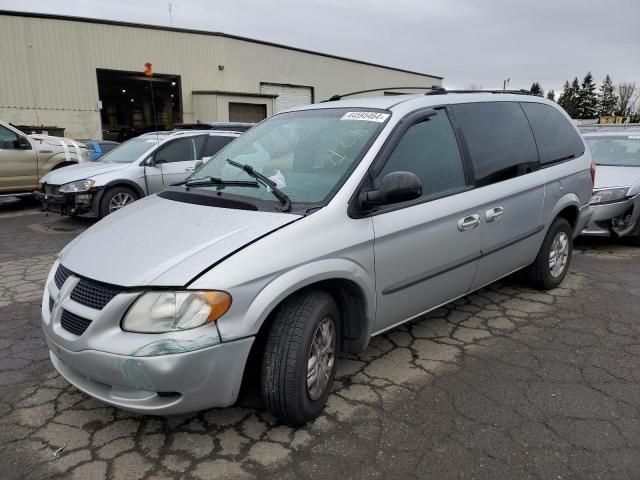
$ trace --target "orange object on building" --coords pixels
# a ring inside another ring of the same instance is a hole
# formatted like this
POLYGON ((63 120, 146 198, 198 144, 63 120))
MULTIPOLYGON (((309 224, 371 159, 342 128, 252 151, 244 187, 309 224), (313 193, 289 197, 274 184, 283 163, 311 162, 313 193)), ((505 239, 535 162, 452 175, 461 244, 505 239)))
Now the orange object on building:
POLYGON ((153 75, 153 71, 152 64, 148 62, 144 64, 145 69, 144 70, 144 75, 148 77, 152 77, 153 75))

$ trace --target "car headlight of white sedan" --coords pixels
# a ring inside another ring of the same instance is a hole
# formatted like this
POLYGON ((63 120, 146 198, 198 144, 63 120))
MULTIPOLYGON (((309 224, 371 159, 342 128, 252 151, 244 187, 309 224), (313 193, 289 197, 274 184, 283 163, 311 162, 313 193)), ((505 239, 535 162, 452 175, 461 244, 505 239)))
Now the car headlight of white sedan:
POLYGON ((626 197, 629 187, 622 187, 620 188, 615 188, 603 189, 594 191, 590 201, 591 205, 607 203, 623 200, 626 197))
POLYGON ((76 181, 65 184, 59 187, 59 193, 77 193, 89 191, 93 186, 96 183, 95 180, 89 179, 84 180, 76 181))
POLYGON ((231 297, 228 293, 220 291, 186 291, 150 291, 140 296, 126 314, 122 323, 122 328, 127 331, 145 333, 159 333, 186 330, 213 323, 227 312, 231 305, 231 297))

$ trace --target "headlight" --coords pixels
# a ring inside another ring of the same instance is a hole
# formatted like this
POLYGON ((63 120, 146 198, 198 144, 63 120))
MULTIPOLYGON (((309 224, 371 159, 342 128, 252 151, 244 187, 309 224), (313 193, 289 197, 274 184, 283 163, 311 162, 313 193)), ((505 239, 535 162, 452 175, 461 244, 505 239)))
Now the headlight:
POLYGON ((606 189, 594 191, 590 201, 591 204, 596 204, 607 203, 616 201, 621 200, 625 198, 628 190, 628 186, 623 188, 618 188, 606 189))
POLYGON ((59 189, 59 193, 68 193, 85 192, 91 189, 91 187, 95 184, 95 180, 86 179, 83 180, 72 182, 62 185, 59 189))
POLYGON ((125 316, 122 323, 122 328, 127 331, 149 333, 158 333, 191 329, 197 327, 214 322, 227 312, 231 305, 231 297, 228 293, 219 291, 154 291, 146 293, 139 297, 125 316))

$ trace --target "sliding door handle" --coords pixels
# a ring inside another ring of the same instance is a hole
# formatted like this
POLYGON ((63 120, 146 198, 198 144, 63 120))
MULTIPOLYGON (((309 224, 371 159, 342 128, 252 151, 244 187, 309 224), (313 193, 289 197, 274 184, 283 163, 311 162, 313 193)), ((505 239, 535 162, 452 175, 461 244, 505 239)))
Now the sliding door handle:
POLYGON ((464 217, 458 221, 458 230, 462 232, 463 231, 467 231, 476 228, 480 223, 480 214, 474 214, 464 217))
POLYGON ((498 219, 502 216, 504 212, 504 208, 500 206, 499 206, 497 207, 496 207, 486 211, 485 215, 485 219, 487 223, 493 222, 494 221, 498 219))

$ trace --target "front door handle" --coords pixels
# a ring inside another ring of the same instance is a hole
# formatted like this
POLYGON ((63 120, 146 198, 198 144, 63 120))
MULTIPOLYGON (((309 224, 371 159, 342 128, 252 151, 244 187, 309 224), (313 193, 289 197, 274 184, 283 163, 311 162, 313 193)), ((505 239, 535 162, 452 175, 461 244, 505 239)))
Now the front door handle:
POLYGON ((486 211, 485 215, 485 219, 487 223, 494 222, 492 221, 497 220, 503 215, 504 211, 504 207, 499 206, 497 207, 496 207, 486 211))
POLYGON ((462 232, 463 231, 467 231, 476 228, 480 223, 480 214, 474 214, 464 217, 458 221, 458 230, 462 232))
POLYGON ((195 167, 188 167, 183 171, 195 171, 195 167))

